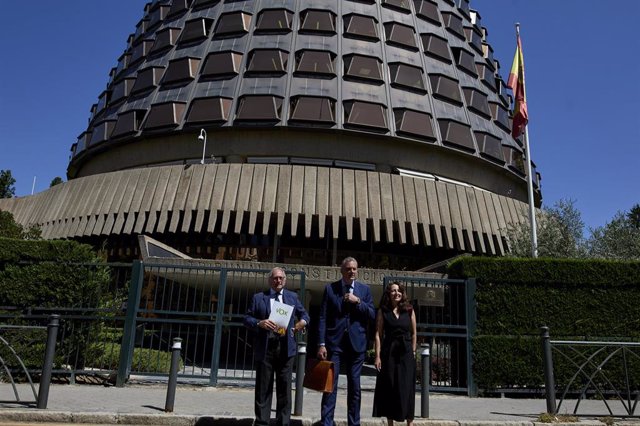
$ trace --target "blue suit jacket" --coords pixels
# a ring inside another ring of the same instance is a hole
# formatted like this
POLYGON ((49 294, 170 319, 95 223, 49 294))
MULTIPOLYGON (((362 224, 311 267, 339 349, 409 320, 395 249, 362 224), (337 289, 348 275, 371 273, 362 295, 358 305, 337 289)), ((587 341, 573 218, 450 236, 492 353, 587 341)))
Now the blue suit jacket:
MULTIPOLYGON (((259 320, 268 319, 271 311, 271 288, 254 295, 250 306, 244 319, 244 325, 254 332, 254 356, 256 361, 260 362, 264 360, 267 346, 267 342, 270 332, 257 326, 259 320)), ((303 319, 309 324, 310 320, 309 316, 300 302, 296 293, 288 290, 286 288, 282 290, 283 303, 294 306, 294 311, 291 317, 288 329, 293 328, 296 321, 303 319)), ((287 352, 290 357, 296 355, 296 341, 292 333, 288 332, 286 341, 287 343, 287 352)))
POLYGON ((375 310, 370 290, 366 284, 355 281, 353 294, 360 298, 361 303, 356 305, 342 301, 345 293, 342 279, 325 286, 320 312, 318 342, 324 344, 329 352, 342 351, 341 345, 345 332, 349 334, 349 339, 353 348, 356 352, 365 352, 367 344, 367 331, 369 322, 375 320, 375 310))

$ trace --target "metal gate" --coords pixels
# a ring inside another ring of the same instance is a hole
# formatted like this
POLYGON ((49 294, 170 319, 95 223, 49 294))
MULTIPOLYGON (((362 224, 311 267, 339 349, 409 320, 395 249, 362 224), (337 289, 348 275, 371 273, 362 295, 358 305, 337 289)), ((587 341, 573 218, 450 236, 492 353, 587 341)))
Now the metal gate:
POLYGON ((471 342, 475 329, 476 314, 474 297, 476 284, 474 279, 463 280, 404 277, 388 277, 384 277, 383 288, 394 282, 399 282, 405 286, 408 298, 411 302, 416 314, 418 347, 422 343, 428 344, 430 349, 431 371, 429 389, 437 391, 464 392, 471 396, 477 396, 477 389, 473 380, 471 365, 471 342))
MULTIPOLYGON (((182 338, 182 363, 179 377, 208 379, 209 384, 215 386, 219 379, 239 380, 254 379, 252 338, 249 330, 243 326, 243 318, 254 294, 268 288, 269 269, 244 269, 217 267, 201 265, 176 265, 144 263, 138 261, 134 263, 128 300, 139 303, 128 303, 123 341, 117 381, 117 385, 123 385, 126 378, 132 375, 164 375, 174 338, 182 338)), ((305 272, 287 271, 287 289, 299 292, 299 297, 304 305, 305 272)))

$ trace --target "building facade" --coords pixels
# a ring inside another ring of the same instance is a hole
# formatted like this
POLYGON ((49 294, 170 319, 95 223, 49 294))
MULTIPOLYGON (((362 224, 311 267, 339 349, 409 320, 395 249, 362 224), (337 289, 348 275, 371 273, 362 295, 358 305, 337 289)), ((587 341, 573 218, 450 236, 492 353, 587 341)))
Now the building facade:
MULTIPOLYGON (((348 254, 359 258, 365 267, 412 271, 463 253, 502 255, 507 251, 506 229, 512 224, 528 220, 526 170, 522 142, 511 137, 510 99, 478 14, 466 0, 258 0, 254 1, 156 0, 147 4, 142 17, 91 110, 89 124, 73 145, 65 183, 31 196, 0 200, 0 209, 11 211, 21 225, 39 224, 45 238, 71 238, 94 244, 106 244, 113 260, 137 257, 137 235, 149 235, 193 257, 323 265, 332 265, 348 254)), ((534 168, 535 200, 541 202, 539 177, 534 168)))

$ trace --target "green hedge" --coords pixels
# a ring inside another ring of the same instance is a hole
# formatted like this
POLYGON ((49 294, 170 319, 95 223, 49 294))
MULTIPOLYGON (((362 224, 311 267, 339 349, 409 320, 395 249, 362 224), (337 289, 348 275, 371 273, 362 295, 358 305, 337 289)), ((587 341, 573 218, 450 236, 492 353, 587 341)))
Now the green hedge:
MULTIPOLYGON (((463 258, 449 265, 449 278, 477 278, 476 297, 477 319, 475 336, 472 345, 474 378, 480 389, 489 390, 500 388, 540 388, 544 382, 543 378, 540 327, 548 325, 552 340, 581 340, 640 341, 640 262, 584 260, 487 258, 463 258)), ((554 354, 554 370, 559 384, 576 370, 554 354)), ((635 383, 639 383, 640 369, 634 367, 631 376, 635 383)))

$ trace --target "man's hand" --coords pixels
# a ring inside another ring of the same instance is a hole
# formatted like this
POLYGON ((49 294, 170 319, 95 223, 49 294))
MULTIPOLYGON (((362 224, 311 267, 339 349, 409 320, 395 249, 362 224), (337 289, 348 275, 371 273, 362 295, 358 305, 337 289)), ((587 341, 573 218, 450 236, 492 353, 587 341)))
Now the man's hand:
POLYGON ((359 304, 360 302, 360 298, 351 293, 346 293, 344 296, 344 301, 355 304, 359 304))
POLYGON ((258 327, 271 331, 276 331, 277 327, 276 323, 268 319, 265 319, 258 322, 258 327))
POLYGON ((327 356, 327 351, 325 346, 321 346, 318 348, 317 357, 317 358, 322 360, 326 360, 327 356))

